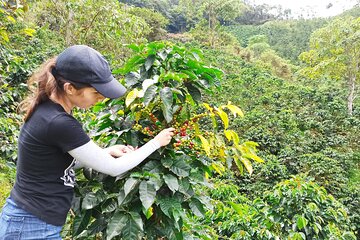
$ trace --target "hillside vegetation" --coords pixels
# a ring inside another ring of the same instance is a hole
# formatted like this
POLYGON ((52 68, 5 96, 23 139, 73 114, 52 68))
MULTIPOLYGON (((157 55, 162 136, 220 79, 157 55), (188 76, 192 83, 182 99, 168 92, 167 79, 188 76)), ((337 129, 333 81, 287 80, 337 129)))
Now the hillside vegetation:
POLYGON ((114 75, 129 89, 124 99, 100 102, 92 110, 74 112, 92 138, 102 146, 125 142, 136 146, 141 145, 163 128, 173 125, 179 132, 170 146, 151 156, 142 164, 120 179, 111 177, 88 169, 79 170, 74 205, 62 232, 63 239, 334 239, 360 239, 360 102, 357 97, 360 72, 360 5, 334 18, 290 20, 289 12, 266 5, 251 6, 242 1, 187 0, 111 1, 59 1, 43 0, 39 1, 1 1, 0 10, 0 205, 4 203, 15 181, 17 152, 17 138, 23 117, 17 112, 17 106, 27 93, 26 80, 43 62, 73 44, 86 44, 102 52, 112 65, 114 75), (149 85, 144 90, 144 81, 149 85))

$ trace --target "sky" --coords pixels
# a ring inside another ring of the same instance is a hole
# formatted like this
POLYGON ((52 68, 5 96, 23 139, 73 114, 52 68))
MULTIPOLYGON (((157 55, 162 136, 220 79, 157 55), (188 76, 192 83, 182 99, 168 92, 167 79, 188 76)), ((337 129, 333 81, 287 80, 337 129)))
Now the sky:
POLYGON ((346 10, 352 8, 355 4, 359 2, 358 0, 248 0, 257 5, 263 4, 274 5, 281 5, 283 9, 287 9, 287 8, 291 9, 292 16, 297 16, 301 14, 301 12, 305 13, 303 17, 306 17, 307 13, 316 17, 325 17, 334 16, 339 14, 346 10), (327 9, 330 3, 333 5, 327 9))

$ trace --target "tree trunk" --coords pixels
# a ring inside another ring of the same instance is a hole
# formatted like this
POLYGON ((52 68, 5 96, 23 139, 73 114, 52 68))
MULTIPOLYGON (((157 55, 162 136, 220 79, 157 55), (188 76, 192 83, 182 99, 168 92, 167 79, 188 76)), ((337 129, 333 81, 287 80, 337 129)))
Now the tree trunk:
POLYGON ((72 35, 71 31, 71 27, 73 23, 73 18, 74 14, 72 10, 70 9, 68 13, 68 17, 66 22, 65 37, 65 41, 67 46, 70 46, 72 42, 71 37, 72 35))
POLYGON ((353 111, 353 104, 355 89, 355 80, 356 80, 354 76, 352 76, 349 80, 349 92, 347 104, 348 110, 348 114, 351 115, 352 115, 353 111))

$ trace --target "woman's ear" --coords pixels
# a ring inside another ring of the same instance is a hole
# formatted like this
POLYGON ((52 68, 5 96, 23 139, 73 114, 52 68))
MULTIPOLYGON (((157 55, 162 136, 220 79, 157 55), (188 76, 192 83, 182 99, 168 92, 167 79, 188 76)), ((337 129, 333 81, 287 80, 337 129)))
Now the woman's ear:
POLYGON ((63 85, 65 93, 69 95, 74 95, 74 94, 76 90, 74 86, 70 83, 67 82, 63 85))

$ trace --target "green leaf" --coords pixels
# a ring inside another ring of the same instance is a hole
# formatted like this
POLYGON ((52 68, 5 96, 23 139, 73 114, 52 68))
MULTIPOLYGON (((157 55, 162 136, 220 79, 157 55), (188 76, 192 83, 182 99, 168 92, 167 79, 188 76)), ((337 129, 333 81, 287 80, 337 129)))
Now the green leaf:
POLYGON ((190 207, 192 211, 196 216, 200 217, 204 217, 205 213, 205 211, 202 203, 196 198, 192 198, 189 204, 190 207))
POLYGON ((136 44, 130 44, 125 46, 127 46, 127 47, 135 51, 136 52, 141 52, 139 51, 143 48, 141 48, 136 44))
POLYGON ((129 221, 129 218, 125 211, 117 211, 112 217, 109 222, 107 228, 106 232, 107 238, 105 239, 109 240, 116 236, 117 236, 121 235, 122 231, 126 225, 129 221))
POLYGON ((168 157, 166 158, 162 158, 161 160, 161 164, 166 168, 170 168, 173 163, 173 159, 168 157))
POLYGON ((168 54, 166 50, 162 50, 164 51, 160 51, 158 54, 159 57, 164 61, 167 57, 168 54))
POLYGON ((229 202, 229 203, 232 207, 239 215, 243 215, 244 210, 243 209, 243 204, 238 204, 233 202, 229 202))
POLYGON ((113 73, 114 74, 126 74, 131 71, 135 69, 138 65, 144 62, 145 60, 142 56, 138 55, 136 55, 128 60, 125 64, 123 68, 114 70, 113 73))
POLYGON ((105 217, 102 217, 98 218, 93 222, 91 224, 88 228, 87 231, 89 234, 90 235, 95 235, 95 234, 100 232, 104 230, 107 225, 107 221, 103 218, 105 217))
POLYGON ((87 193, 83 200, 82 205, 82 209, 91 209, 98 205, 98 204, 104 200, 105 200, 106 197, 102 191, 99 191, 95 193, 91 192, 87 193))
POLYGON ((151 207, 155 200, 156 195, 156 191, 155 186, 151 183, 147 181, 142 181, 140 184, 139 189, 140 199, 145 210, 147 210, 151 207))
POLYGON ((179 189, 179 185, 178 181, 176 177, 170 174, 167 174, 163 176, 165 182, 171 191, 174 193, 179 189))
POLYGON ((190 165, 189 165, 184 161, 186 160, 185 157, 181 156, 182 157, 177 157, 173 162, 173 163, 170 168, 170 170, 178 176, 181 177, 185 177, 189 176, 189 173, 191 169, 190 165))
POLYGON ((173 198, 162 198, 158 200, 160 207, 160 208, 164 214, 170 218, 172 217, 172 209, 182 209, 181 204, 177 199, 173 198))
POLYGON ((161 163, 157 160, 152 160, 148 162, 144 165, 143 170, 151 173, 157 173, 161 171, 162 170, 161 167, 161 163))
POLYGON ((200 90, 196 87, 191 84, 187 84, 185 85, 188 90, 189 93, 193 99, 197 102, 201 101, 202 96, 200 90))
POLYGON ((291 240, 306 240, 306 236, 305 235, 303 232, 297 232, 290 235, 291 236, 291 240))
POLYGON ((150 207, 150 208, 146 210, 143 208, 142 209, 143 212, 147 220, 148 219, 153 215, 153 207, 150 207))
POLYGON ((128 240, 141 239, 141 237, 143 229, 143 223, 140 215, 136 212, 130 212, 128 219, 128 221, 125 227, 122 231, 122 240, 128 240))
POLYGON ((172 108, 171 107, 173 103, 173 94, 171 88, 167 87, 164 87, 164 88, 160 90, 160 95, 161 99, 166 107, 168 108, 172 108))
POLYGON ((138 73, 134 72, 129 72, 131 73, 126 74, 125 78, 126 86, 129 87, 133 86, 133 85, 137 84, 140 79, 140 75, 138 73))
POLYGON ((189 77, 190 77, 191 80, 195 80, 199 78, 197 76, 193 71, 189 70, 181 70, 182 73, 184 73, 189 77))
POLYGON ((152 66, 156 58, 155 59, 155 55, 151 55, 147 57, 145 63, 145 68, 147 72, 152 66))
POLYGON ((127 179, 127 180, 124 185, 124 189, 125 197, 133 190, 135 189, 140 180, 134 178, 131 178, 127 179))
POLYGON ((145 79, 142 83, 142 89, 144 92, 148 89, 147 88, 157 83, 158 81, 159 76, 157 75, 156 75, 152 78, 154 79, 145 79))
POLYGON ((299 216, 297 220, 297 226, 299 230, 300 228, 300 230, 304 228, 307 224, 308 221, 307 220, 304 216, 299 216))
POLYGON ((147 88, 144 94, 144 102, 143 102, 145 106, 148 106, 151 101, 152 101, 155 96, 157 92, 158 87, 154 85, 151 85, 151 86, 147 88))
POLYGON ((101 205, 101 209, 102 213, 114 212, 112 211, 116 210, 117 206, 117 201, 115 199, 111 198, 112 199, 108 199, 101 205))
POLYGON ((74 219, 73 226, 73 231, 74 235, 78 235, 84 230, 85 230, 88 225, 89 224, 92 212, 93 211, 89 210, 87 211, 82 211, 80 215, 76 215, 74 219))
POLYGON ((171 88, 167 87, 164 87, 164 88, 160 90, 160 97, 163 103, 163 108, 162 106, 164 116, 166 120, 168 123, 171 122, 172 118, 172 114, 173 94, 171 88))
POLYGON ((167 123, 170 123, 172 120, 173 116, 173 112, 171 108, 169 109, 166 108, 164 104, 163 103, 161 107, 163 115, 167 123))

